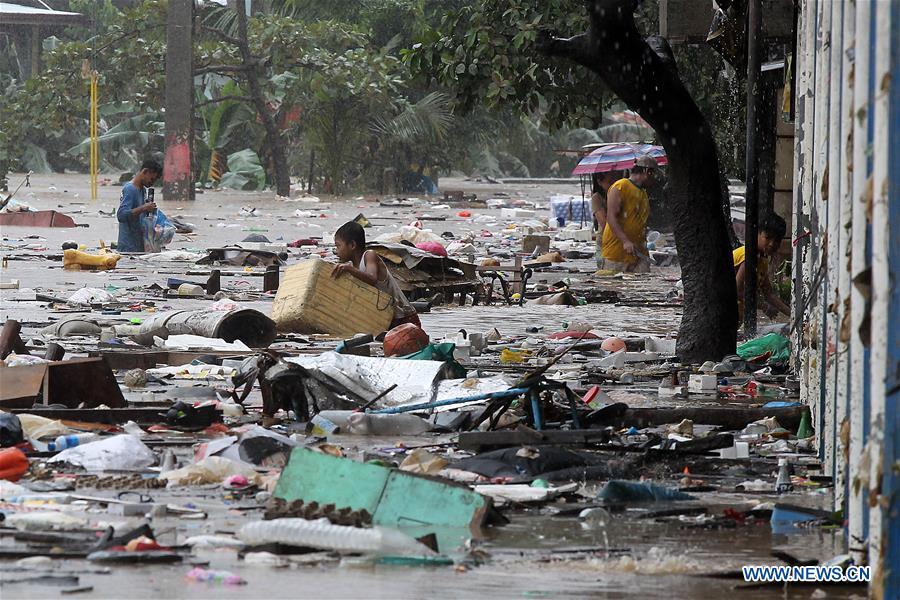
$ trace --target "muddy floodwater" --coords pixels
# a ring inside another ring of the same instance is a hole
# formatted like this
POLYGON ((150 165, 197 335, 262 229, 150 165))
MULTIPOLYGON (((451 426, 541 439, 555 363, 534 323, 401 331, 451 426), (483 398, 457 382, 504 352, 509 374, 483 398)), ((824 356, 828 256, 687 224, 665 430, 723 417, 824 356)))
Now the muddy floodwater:
MULTIPOLYGON (((771 553, 781 551, 805 560, 826 560, 846 551, 842 529, 818 527, 798 530, 790 535, 774 535, 768 521, 743 522, 711 520, 702 514, 663 514, 666 504, 614 512, 596 521, 579 519, 579 510, 593 505, 589 485, 577 499, 503 510, 509 524, 486 528, 483 535, 451 555, 458 563, 435 566, 380 564, 361 558, 339 558, 323 553, 285 557, 278 566, 241 560, 235 550, 195 550, 188 561, 170 565, 104 565, 73 559, 20 561, 5 556, 22 547, 6 529, 0 540, 0 598, 58 598, 62 589, 82 587, 76 598, 554 598, 565 597, 610 598, 845 598, 862 594, 859 588, 828 587, 827 596, 815 595, 817 586, 765 587, 738 590, 742 565, 782 564, 771 553), (185 576, 193 565, 230 571, 247 580, 244 586, 189 581, 185 576), (67 574, 79 577, 77 587, 68 583, 67 574)), ((485 248, 498 241, 503 227, 499 209, 472 209, 473 218, 457 217, 458 210, 417 205, 409 208, 384 207, 372 196, 287 202, 271 193, 247 193, 207 190, 191 204, 157 203, 168 214, 197 226, 194 234, 176 236, 169 249, 202 250, 238 242, 255 232, 276 243, 324 236, 326 244, 339 225, 361 213, 373 223, 366 233, 371 238, 417 220, 437 234, 473 232, 485 248)), ((80 287, 139 287, 181 276, 189 266, 124 257, 115 270, 100 273, 63 271, 61 261, 44 260, 70 239, 90 249, 117 239, 118 186, 100 186, 100 200, 88 200, 88 179, 83 176, 36 175, 17 197, 37 210, 58 209, 86 226, 73 229, 3 228, 2 254, 10 259, 0 278, 19 280, 19 287, 65 298, 80 287)), ((543 334, 563 329, 566 323, 585 322, 602 335, 665 336, 676 333, 682 310, 671 294, 679 275, 678 266, 654 269, 652 275, 596 279, 597 288, 619 291, 622 302, 572 307, 546 306, 436 306, 421 318, 433 340, 462 330, 485 331, 495 327, 504 335, 528 337, 530 328, 540 327, 543 334)), ((190 535, 234 533, 245 521, 262 518, 262 506, 252 498, 209 485, 144 491, 153 501, 185 505, 204 511, 208 518, 197 520, 167 516, 152 520, 159 543, 176 548, 190 535)), ((442 179, 441 189, 461 189, 485 199, 503 193, 503 197, 538 202, 538 215, 545 217, 550 194, 582 195, 579 185, 493 185, 442 179)), ((0 317, 20 320, 26 338, 60 315, 48 311, 42 302, 23 300, 7 289, 0 292, 0 317)), ((690 504, 720 516, 726 509, 747 510, 760 502, 783 500, 771 492, 743 493, 699 492, 690 504)), ((610 396, 637 406, 661 406, 655 383, 637 382, 632 385, 610 385, 610 396)), ((570 260, 535 276, 535 283, 592 277, 593 260, 570 260)), ((398 439, 347 438, 328 440, 343 446, 347 455, 397 446, 398 439)), ((829 489, 791 494, 790 503, 820 508, 832 505, 829 489)), ((260 268, 222 282, 233 292, 260 288, 260 268)), ((738 472, 706 477, 705 483, 735 483, 760 476, 774 481, 772 470, 758 475, 738 472)), ((272 300, 250 295, 240 303, 268 314, 272 300)), ((408 445, 451 442, 453 435, 405 440, 408 445)), ((92 507, 86 511, 92 522, 122 522, 92 507)), ((180 299, 169 308, 201 308, 208 300, 180 299)), ((116 489, 78 492, 93 496, 116 497, 116 489)), ((150 313, 123 313, 109 318, 124 322, 150 313)), ((181 459, 190 460, 190 443, 175 450, 181 459)), ((45 547, 47 557, 61 550, 51 544, 45 547)))

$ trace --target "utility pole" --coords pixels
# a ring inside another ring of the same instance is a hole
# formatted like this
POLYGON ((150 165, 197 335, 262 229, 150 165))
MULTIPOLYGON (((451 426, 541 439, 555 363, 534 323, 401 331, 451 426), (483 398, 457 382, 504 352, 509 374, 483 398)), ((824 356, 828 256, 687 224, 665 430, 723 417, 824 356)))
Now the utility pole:
POLYGON ((169 0, 168 6, 167 23, 165 110, 165 152, 163 182, 163 198, 167 201, 186 201, 194 199, 194 186, 192 170, 193 132, 193 40, 194 0, 169 0))
POLYGON ((757 258, 758 248, 757 239, 759 220, 759 166, 757 141, 759 124, 757 113, 759 100, 761 93, 760 69, 761 13, 760 0, 748 0, 747 50, 747 101, 746 178, 745 251, 744 274, 744 332, 747 337, 755 337, 757 325, 757 258))

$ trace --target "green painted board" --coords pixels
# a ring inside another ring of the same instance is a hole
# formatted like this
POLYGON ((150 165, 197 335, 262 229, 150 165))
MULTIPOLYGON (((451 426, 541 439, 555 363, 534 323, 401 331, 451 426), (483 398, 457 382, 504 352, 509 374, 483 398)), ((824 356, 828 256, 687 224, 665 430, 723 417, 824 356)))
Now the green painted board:
POLYGON ((306 449, 294 449, 280 477, 274 495, 289 501, 300 499, 307 503, 315 501, 321 505, 333 504, 338 508, 349 507, 355 510, 365 509, 373 516, 373 524, 403 529, 417 536, 434 532, 441 539, 458 541, 461 536, 470 537, 478 534, 491 505, 490 499, 472 491, 466 486, 439 479, 412 474, 378 465, 357 462, 349 459, 330 456, 306 449))
POLYGON ((299 499, 307 503, 315 501, 322 505, 333 504, 338 508, 349 507, 354 510, 365 510, 374 515, 387 482, 390 470, 380 466, 356 462, 351 460, 327 455, 310 450, 298 448, 294 450, 278 481, 274 495, 289 501, 299 499))

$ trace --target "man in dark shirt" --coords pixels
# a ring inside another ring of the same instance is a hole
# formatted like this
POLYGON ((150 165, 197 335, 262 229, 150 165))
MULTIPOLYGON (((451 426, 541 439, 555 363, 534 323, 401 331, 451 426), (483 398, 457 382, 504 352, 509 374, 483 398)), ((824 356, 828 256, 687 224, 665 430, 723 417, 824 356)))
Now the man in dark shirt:
POLYGON ((140 215, 154 211, 157 208, 155 202, 146 202, 146 188, 151 186, 162 175, 162 169, 158 162, 151 160, 146 160, 130 182, 123 186, 119 205, 116 216, 119 223, 117 250, 121 252, 144 252, 144 246, 140 223, 140 215))

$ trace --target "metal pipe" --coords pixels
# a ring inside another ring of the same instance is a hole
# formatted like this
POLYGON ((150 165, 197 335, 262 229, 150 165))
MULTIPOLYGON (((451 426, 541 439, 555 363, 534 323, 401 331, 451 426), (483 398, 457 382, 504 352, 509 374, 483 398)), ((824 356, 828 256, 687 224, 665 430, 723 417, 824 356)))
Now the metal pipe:
POLYGON ((169 335, 188 334, 212 338, 220 338, 228 342, 239 340, 252 348, 265 348, 276 339, 275 323, 267 316, 253 309, 238 309, 230 311, 206 311, 202 310, 161 313, 145 319, 141 325, 141 333, 148 333, 160 328, 168 329, 169 335))
POLYGON ((757 108, 758 99, 761 93, 760 82, 760 39, 761 35, 760 0, 749 0, 748 5, 747 38, 747 99, 746 164, 745 176, 746 182, 745 248, 744 273, 744 332, 747 337, 755 335, 757 318, 757 237, 759 216, 758 205, 758 171, 757 132, 758 125, 757 108))
POLYGON ((507 390, 474 395, 472 396, 454 398, 440 401, 415 404, 381 409, 369 412, 371 414, 395 414, 429 409, 483 400, 489 400, 519 396, 528 393, 530 388, 511 388, 507 390))

